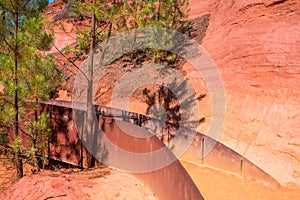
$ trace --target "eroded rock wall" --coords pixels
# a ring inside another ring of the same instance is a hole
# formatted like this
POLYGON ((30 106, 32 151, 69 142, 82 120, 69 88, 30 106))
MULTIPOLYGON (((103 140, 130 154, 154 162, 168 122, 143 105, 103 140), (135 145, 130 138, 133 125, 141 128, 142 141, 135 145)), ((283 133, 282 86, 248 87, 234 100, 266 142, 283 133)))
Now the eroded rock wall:
MULTIPOLYGON (((201 44, 208 52, 219 68, 225 86, 227 99, 226 116, 224 128, 220 141, 247 158, 278 180, 281 184, 296 183, 300 185, 300 96, 300 0, 190 0, 191 9, 190 14, 191 19, 201 16, 209 16, 208 26, 205 34, 201 32, 201 44)), ((61 0, 57 0, 46 10, 45 15, 50 16, 50 20, 54 20, 53 24, 56 34, 54 43, 60 51, 66 46, 75 43, 75 30, 88 28, 88 21, 77 21, 75 25, 72 21, 63 20, 66 14, 64 10, 66 6, 61 0)), ((201 109, 206 119, 207 124, 202 124, 199 131, 206 133, 211 117, 209 95, 200 102, 201 109)), ((200 93, 207 91, 202 80, 196 78, 192 67, 185 67, 189 79, 195 83, 201 82, 195 90, 200 93)), ((57 53, 60 65, 73 72, 75 68, 62 56, 57 53)), ((72 91, 72 75, 66 74, 66 80, 63 86, 68 92, 72 91)), ((70 94, 65 94, 61 99, 70 99, 70 94)), ((78 59, 75 64, 81 65, 82 60, 78 59)), ((50 53, 57 52, 57 49, 53 47, 50 53)))
POLYGON ((208 52, 219 68, 226 90, 227 101, 225 125, 220 141, 248 158, 283 184, 294 183, 300 184, 300 89, 300 1, 296 0, 205 0, 191 0, 190 18, 211 14, 209 25, 202 45, 208 52))

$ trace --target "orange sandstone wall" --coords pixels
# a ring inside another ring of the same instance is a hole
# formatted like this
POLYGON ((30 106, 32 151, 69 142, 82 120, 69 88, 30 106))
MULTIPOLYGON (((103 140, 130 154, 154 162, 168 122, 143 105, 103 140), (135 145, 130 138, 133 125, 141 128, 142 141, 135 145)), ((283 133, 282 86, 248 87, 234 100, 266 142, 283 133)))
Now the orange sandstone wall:
MULTIPOLYGON (((211 13, 209 25, 202 45, 209 53, 217 65, 222 76, 226 91, 227 101, 225 125, 220 141, 244 156, 275 178, 282 184, 300 184, 300 79, 300 0, 195 0, 191 0, 190 7, 191 7, 190 18, 194 18, 206 14, 211 13)), ((193 79, 191 70, 187 76, 193 79)), ((206 133, 207 127, 203 127, 201 131, 206 133)), ((208 112, 206 116, 208 123, 210 117, 208 112)))

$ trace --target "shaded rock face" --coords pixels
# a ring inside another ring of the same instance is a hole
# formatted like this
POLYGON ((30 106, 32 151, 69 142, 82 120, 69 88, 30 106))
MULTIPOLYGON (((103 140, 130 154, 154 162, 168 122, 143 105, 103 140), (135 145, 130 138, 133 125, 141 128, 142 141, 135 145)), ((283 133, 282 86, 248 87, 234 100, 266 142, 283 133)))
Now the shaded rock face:
POLYGON ((223 143, 229 146, 248 158, 284 185, 300 184, 300 89, 300 1, 296 0, 228 0, 224 1, 214 0, 191 0, 190 19, 210 13, 210 22, 202 45, 208 52, 217 65, 222 76, 227 96, 226 118, 223 133, 220 139, 223 143))

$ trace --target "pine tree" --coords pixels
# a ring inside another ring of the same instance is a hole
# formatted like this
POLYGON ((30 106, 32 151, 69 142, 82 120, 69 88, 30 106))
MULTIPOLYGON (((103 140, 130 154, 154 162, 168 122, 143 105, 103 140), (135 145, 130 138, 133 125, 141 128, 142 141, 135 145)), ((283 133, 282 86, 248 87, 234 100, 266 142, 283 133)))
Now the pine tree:
MULTIPOLYGON (((122 16, 124 9, 122 9, 124 5, 124 1, 112 0, 102 0, 84 1, 80 2, 74 0, 67 2, 72 6, 72 10, 78 15, 87 16, 85 17, 91 18, 91 30, 81 30, 77 32, 77 41, 79 45, 81 51, 89 52, 88 71, 85 75, 87 79, 88 86, 87 91, 87 117, 86 132, 88 140, 92 140, 94 135, 93 114, 93 73, 94 57, 95 45, 103 41, 107 44, 111 36, 115 30, 120 30, 126 26, 125 24, 126 22, 122 16)), ((95 164, 95 160, 92 155, 88 155, 87 164, 86 162, 87 167, 91 167, 95 164)), ((95 141, 86 141, 89 146, 96 147, 95 141)), ((99 59, 102 60, 105 53, 105 46, 102 50, 102 58, 99 59)))
MULTIPOLYGON (((41 51, 46 49, 50 46, 49 43, 54 35, 44 33, 41 13, 47 4, 47 0, 0 0, 0 42, 1 78, 0 83, 4 88, 4 93, 1 97, 4 104, 4 109, 9 117, 9 121, 13 125, 14 141, 12 146, 14 150, 14 161, 17 171, 17 178, 21 178, 23 174, 22 160, 20 154, 23 153, 22 142, 19 136, 20 132, 20 121, 25 125, 29 123, 25 114, 28 113, 28 107, 25 100, 31 100, 36 101, 49 98, 50 91, 55 88, 60 77, 58 72, 53 73, 55 70, 55 65, 51 58, 42 58, 41 51), (13 119, 10 117, 13 115, 13 119)), ((39 121, 38 116, 33 121, 39 121)), ((35 137, 31 134, 33 141, 35 137)), ((28 130, 22 130, 26 132, 28 130)))
POLYGON ((26 59, 28 66, 35 66, 27 69, 29 70, 25 72, 27 74, 25 84, 26 92, 25 99, 31 100, 31 104, 27 104, 25 109, 27 114, 28 113, 35 118, 31 119, 24 119, 25 123, 26 132, 30 135, 32 139, 28 145, 32 148, 27 152, 32 159, 34 167, 36 173, 40 171, 39 164, 39 157, 46 159, 45 155, 45 151, 47 150, 48 141, 47 141, 51 134, 51 130, 49 126, 48 116, 45 112, 39 113, 38 108, 41 101, 49 100, 52 90, 53 92, 60 82, 62 77, 58 70, 56 65, 51 57, 41 57, 36 50, 32 49, 30 57, 26 59))

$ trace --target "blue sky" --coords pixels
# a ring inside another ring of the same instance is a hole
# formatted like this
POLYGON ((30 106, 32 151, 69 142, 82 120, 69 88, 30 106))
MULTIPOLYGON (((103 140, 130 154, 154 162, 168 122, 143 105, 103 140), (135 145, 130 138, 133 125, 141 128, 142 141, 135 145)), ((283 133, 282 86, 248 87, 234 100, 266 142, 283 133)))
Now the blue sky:
POLYGON ((55 0, 48 0, 49 3, 51 3, 55 0))

